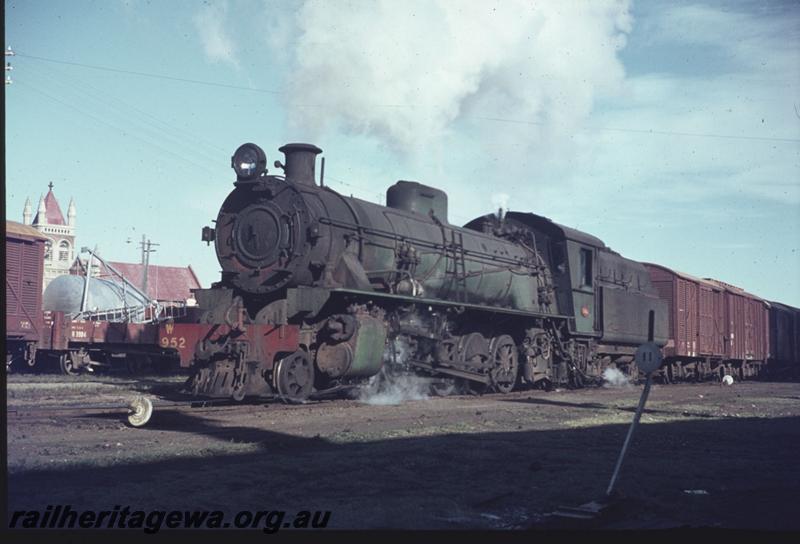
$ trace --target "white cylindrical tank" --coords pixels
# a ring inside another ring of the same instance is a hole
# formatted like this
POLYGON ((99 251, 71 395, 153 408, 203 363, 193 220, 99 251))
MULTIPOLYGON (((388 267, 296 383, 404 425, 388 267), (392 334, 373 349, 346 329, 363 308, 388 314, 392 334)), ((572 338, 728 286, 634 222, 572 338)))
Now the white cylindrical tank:
MULTIPOLYGON (((90 278, 86 310, 99 312, 127 307, 146 306, 147 302, 143 297, 128 287, 124 288, 122 284, 105 279, 97 278, 90 278)), ((63 275, 55 278, 48 284, 43 296, 43 306, 44 310, 63 312, 67 314, 75 314, 81 312, 81 305, 86 277, 74 275, 63 275)))

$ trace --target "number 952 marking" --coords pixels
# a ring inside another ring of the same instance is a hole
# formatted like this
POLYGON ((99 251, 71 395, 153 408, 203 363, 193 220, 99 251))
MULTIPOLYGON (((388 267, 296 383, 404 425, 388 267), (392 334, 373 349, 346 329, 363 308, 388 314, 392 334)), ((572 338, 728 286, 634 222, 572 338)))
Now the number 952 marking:
POLYGON ((185 337, 161 337, 160 344, 162 348, 167 348, 184 349, 186 345, 186 341, 185 337))

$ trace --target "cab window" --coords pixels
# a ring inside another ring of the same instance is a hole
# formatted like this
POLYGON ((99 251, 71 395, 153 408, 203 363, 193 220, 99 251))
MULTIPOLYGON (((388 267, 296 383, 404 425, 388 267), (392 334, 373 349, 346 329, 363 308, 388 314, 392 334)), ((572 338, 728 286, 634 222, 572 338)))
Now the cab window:
POLYGON ((593 285, 592 278, 593 274, 592 267, 592 252, 590 249, 580 248, 580 263, 581 279, 580 283, 581 287, 590 287, 593 285))

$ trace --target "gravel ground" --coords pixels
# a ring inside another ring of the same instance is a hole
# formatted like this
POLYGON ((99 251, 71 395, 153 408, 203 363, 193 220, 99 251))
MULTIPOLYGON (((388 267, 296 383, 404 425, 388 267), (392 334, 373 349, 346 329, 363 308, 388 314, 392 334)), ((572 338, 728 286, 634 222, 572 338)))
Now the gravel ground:
POLYGON ((605 516, 587 523, 549 516, 558 506, 582 504, 603 495, 643 387, 517 392, 507 395, 433 397, 380 406, 347 399, 312 402, 304 405, 254 404, 174 411, 157 409, 146 428, 127 427, 121 414, 16 414, 38 407, 120 404, 142 393, 159 402, 169 399, 184 378, 163 376, 138 378, 90 377, 71 380, 57 376, 13 375, 7 379, 9 513, 67 503, 74 509, 110 510, 117 504, 145 510, 219 509, 231 515, 241 510, 331 510, 329 527, 345 529, 458 529, 601 528, 624 529, 698 527, 773 530, 800 530, 800 456, 800 383, 744 382, 726 388, 716 384, 654 385, 643 417, 619 479, 617 500, 605 516))

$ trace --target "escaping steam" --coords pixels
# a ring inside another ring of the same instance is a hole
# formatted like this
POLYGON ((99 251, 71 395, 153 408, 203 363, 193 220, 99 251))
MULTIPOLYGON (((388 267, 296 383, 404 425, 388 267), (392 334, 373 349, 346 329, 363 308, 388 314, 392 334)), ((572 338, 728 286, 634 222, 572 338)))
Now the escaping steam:
POLYGON ((502 220, 505 214, 509 210, 508 205, 509 207, 510 196, 506 193, 496 193, 491 195, 491 199, 493 210, 498 210, 498 218, 502 220))
POLYGON ((608 367, 603 371, 602 375, 603 381, 604 379, 603 387, 614 388, 631 387, 631 384, 627 376, 618 369, 612 367, 608 367))
POLYGON ((359 395, 359 400, 364 403, 372 405, 398 405, 407 401, 424 400, 428 398, 428 392, 430 388, 430 380, 422 377, 412 375, 388 376, 379 373, 371 378, 368 383, 361 391, 359 395))
POLYGON ((384 365, 381 371, 370 379, 367 385, 361 388, 358 399, 362 402, 373 405, 396 405, 408 401, 427 399, 431 381, 423 377, 406 374, 401 374, 389 369, 391 367, 404 367, 409 353, 408 346, 401 339, 394 340, 395 348, 395 354, 393 354, 391 343, 386 349, 383 356, 384 365))

